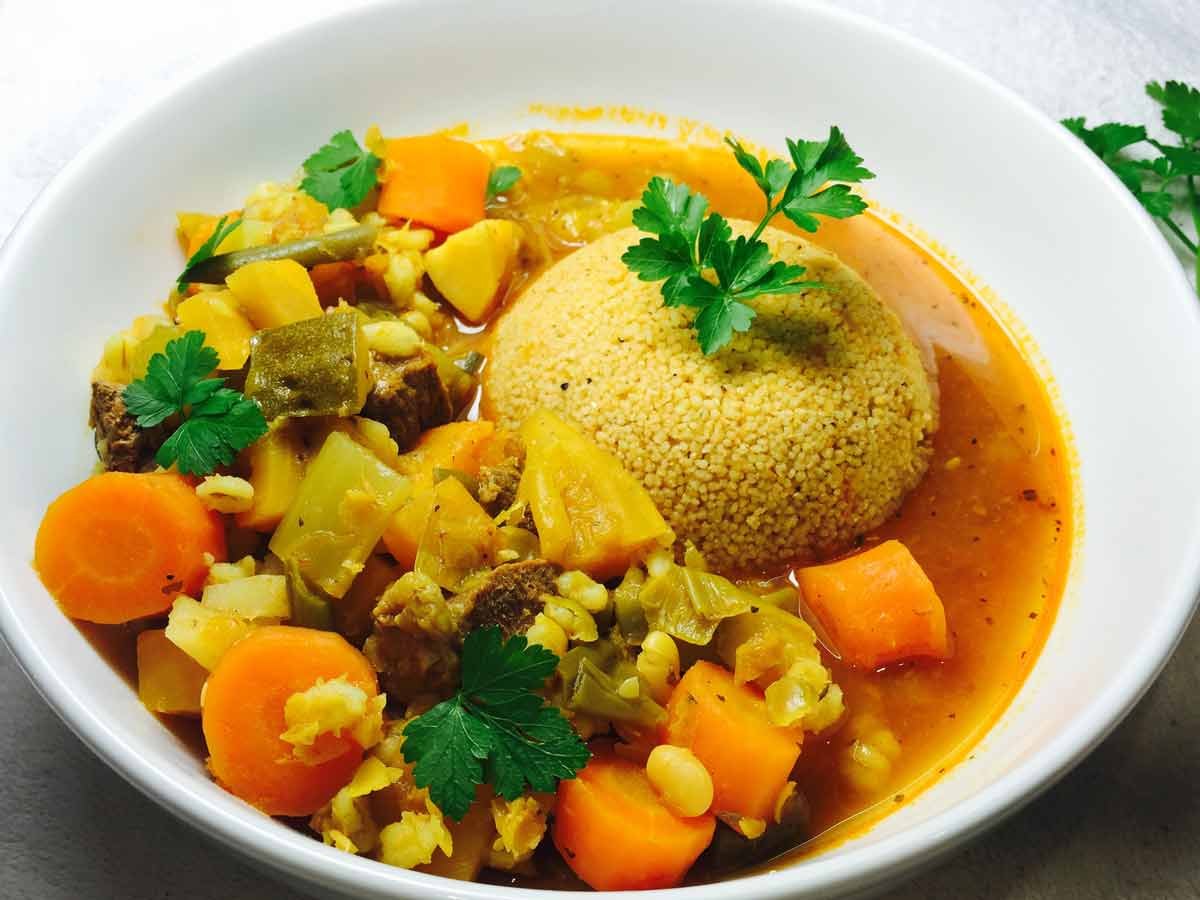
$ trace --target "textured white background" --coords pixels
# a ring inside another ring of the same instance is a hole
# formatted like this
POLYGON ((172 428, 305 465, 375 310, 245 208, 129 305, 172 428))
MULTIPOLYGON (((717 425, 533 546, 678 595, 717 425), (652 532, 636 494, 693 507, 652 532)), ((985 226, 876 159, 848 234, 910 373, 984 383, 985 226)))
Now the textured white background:
MULTIPOLYGON (((1200 633, 1194 627, 1160 681, 1120 730, 1074 773, 1041 800, 954 860, 893 894, 895 900, 1029 900, 1033 898, 1182 900, 1200 897, 1200 714, 1194 687, 1200 680, 1200 633)), ((0 0, 0 238, 4 237, 44 184, 102 127, 170 77, 211 57, 331 10, 329 0, 211 0, 183 3, 166 0, 0 0)), ((5 649, 0 652, 0 899, 153 898, 243 900, 297 896, 224 855, 129 788, 82 747, 37 696, 5 649)), ((1200 84, 1200 0, 843 0, 837 5, 876 17, 958 56, 1009 86, 1055 118, 1075 114, 1140 122, 1158 121, 1140 86, 1147 80, 1176 78, 1200 84)), ((1029 190, 1054 191, 1029 172, 1029 190)))

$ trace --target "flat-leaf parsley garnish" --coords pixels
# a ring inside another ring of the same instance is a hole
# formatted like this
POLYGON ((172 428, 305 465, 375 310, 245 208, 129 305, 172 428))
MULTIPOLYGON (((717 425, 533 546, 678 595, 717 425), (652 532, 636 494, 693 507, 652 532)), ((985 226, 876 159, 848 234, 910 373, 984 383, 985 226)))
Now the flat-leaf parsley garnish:
POLYGON ((485 201, 490 203, 498 196, 505 193, 513 187, 520 178, 522 174, 521 170, 514 166, 506 165, 493 168, 489 175, 485 195, 485 201))
POLYGON ((236 391, 225 387, 223 377, 209 377, 220 361, 217 352, 204 344, 205 334, 200 331, 191 331, 167 343, 163 352, 154 354, 149 361, 146 374, 124 389, 123 398, 128 414, 135 416, 139 428, 155 427, 174 415, 182 416, 182 421, 156 454, 155 461, 165 469, 175 463, 182 474, 208 475, 219 466, 232 463, 238 452, 266 433, 267 425, 259 405, 236 391))
POLYGON ((1144 126, 1113 122, 1088 127, 1084 117, 1062 119, 1062 124, 1085 143, 1117 176, 1150 215, 1161 222, 1196 260, 1197 291, 1200 292, 1200 247, 1172 217, 1180 197, 1185 200, 1195 229, 1200 232, 1200 90, 1183 82, 1169 81, 1164 84, 1150 82, 1145 86, 1146 94, 1162 106, 1162 124, 1179 138, 1177 145, 1151 138, 1144 126), (1134 158, 1127 154, 1144 143, 1159 154, 1150 158, 1134 158))
POLYGON ((527 785, 535 791, 553 791, 559 780, 573 778, 591 756, 586 746, 557 708, 546 704, 538 692, 557 666, 558 656, 542 647, 529 644, 523 635, 504 640, 498 627, 491 626, 468 633, 463 645, 461 689, 452 697, 409 722, 404 731, 404 758, 414 765, 414 783, 429 790, 431 799, 450 818, 461 820, 475 798, 477 785, 490 782, 500 796, 511 801, 522 795, 527 785))
POLYGON ((781 213, 806 232, 815 232, 819 225, 818 215, 844 219, 861 213, 868 205, 847 186, 873 177, 837 127, 832 127, 826 141, 787 140, 791 162, 774 158, 764 164, 735 139, 726 138, 740 166, 749 173, 765 197, 766 211, 751 235, 734 238, 726 218, 708 210, 708 199, 683 185, 661 177, 652 178, 642 197, 642 206, 633 212, 633 223, 653 236, 628 249, 621 259, 642 281, 664 281, 661 290, 666 307, 687 306, 697 309, 693 323, 702 351, 708 356, 729 344, 734 333, 749 330, 756 312, 746 301, 762 295, 793 293, 801 289, 822 287, 822 283, 802 280, 805 268, 771 259, 770 250, 759 236, 772 219, 781 213))
POLYGON ((378 182, 378 170, 381 164, 380 158, 360 146, 348 129, 333 135, 328 142, 304 161, 303 166, 306 176, 301 183, 301 189, 332 211, 339 208, 351 209, 363 201, 378 182))
POLYGON ((181 294, 188 288, 188 273, 196 266, 214 255, 217 247, 242 224, 241 218, 227 222, 228 216, 222 216, 215 225, 212 233, 208 238, 188 259, 184 270, 177 280, 177 289, 181 294))

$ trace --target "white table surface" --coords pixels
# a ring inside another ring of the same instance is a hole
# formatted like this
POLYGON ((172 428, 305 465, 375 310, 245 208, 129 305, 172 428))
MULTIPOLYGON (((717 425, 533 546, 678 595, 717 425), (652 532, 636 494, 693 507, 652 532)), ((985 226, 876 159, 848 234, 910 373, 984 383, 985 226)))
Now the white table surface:
MULTIPOLYGON (((1200 897, 1200 674, 1200 628, 1194 626, 1159 682, 1121 728, 1087 761, 1042 799, 953 860, 891 895, 898 900, 1001 900, 1134 898, 1181 900, 1200 897)), ((99 129, 180 71, 288 25, 321 15, 338 5, 327 0, 211 0, 183 3, 163 0, 0 0, 0 239, 6 235, 43 186, 99 129)), ((225 855, 130 788, 85 749, 42 702, 5 649, 0 651, 0 899, 154 898, 242 900, 298 896, 225 855)), ((1082 113, 1094 121, 1158 122, 1152 104, 1140 91, 1144 81, 1176 78, 1200 85, 1200 0, 843 0, 837 5, 878 18, 958 56, 1012 88, 1055 118, 1082 113)))

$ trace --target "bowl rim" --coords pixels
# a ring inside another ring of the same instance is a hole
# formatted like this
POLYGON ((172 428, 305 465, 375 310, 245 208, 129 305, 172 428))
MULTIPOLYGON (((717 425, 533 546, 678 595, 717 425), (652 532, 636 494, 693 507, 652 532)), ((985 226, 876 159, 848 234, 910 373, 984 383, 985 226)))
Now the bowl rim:
MULTIPOLYGON (((864 892, 924 869, 1026 805, 1064 776, 1115 729, 1151 686, 1177 646, 1200 602, 1200 515, 1198 509, 1187 545, 1188 566, 1171 590, 1166 612, 1152 623, 1148 636, 1100 693, 1034 755, 954 807, 865 848, 849 848, 835 856, 823 854, 775 870, 714 883, 640 892, 650 900, 679 900, 686 895, 715 900, 740 900, 743 895, 781 900, 795 890, 864 892)), ((539 900, 561 892, 457 881, 383 865, 338 851, 303 835, 286 832, 265 816, 259 821, 245 821, 210 798, 181 789, 170 773, 147 763, 133 744, 111 729, 98 713, 77 700, 44 651, 32 641, 0 582, 0 636, 40 695, 74 734, 123 779, 159 805, 244 858, 263 863, 284 879, 395 896, 430 895, 477 900, 539 900)), ((120 135, 220 69, 347 19, 367 20, 381 10, 409 5, 415 0, 369 0, 363 4, 326 14, 226 51, 184 71, 137 99, 94 137, 48 182, 18 219, 0 248, 0 286, 41 220, 87 171, 91 160, 120 135)), ((797 7, 901 45, 906 51, 930 58, 951 77, 973 83, 1050 135, 1115 194, 1178 287, 1172 302, 1182 302, 1196 334, 1200 337, 1200 307, 1184 272, 1163 234, 1115 176, 1084 144, 1015 92, 956 57, 905 32, 861 14, 811 0, 755 0, 763 5, 797 7)), ((616 897, 619 892, 594 892, 616 897)), ((0 291, 0 314, 5 302, 0 291)))

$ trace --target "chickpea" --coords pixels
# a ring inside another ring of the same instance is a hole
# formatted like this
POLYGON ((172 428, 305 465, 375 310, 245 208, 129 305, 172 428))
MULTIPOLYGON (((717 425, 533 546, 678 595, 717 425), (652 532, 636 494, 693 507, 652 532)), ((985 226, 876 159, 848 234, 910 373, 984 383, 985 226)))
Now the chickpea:
POLYGON ((713 784, 711 775, 690 749, 668 745, 659 745, 652 750, 646 762, 647 777, 666 805, 683 818, 702 815, 711 807, 713 800, 713 784))
POLYGON ((637 671, 646 684, 651 697, 657 702, 663 703, 669 697, 674 685, 678 680, 680 672, 680 659, 677 645, 669 635, 661 631, 651 631, 643 641, 641 652, 637 658, 637 671))
POLYGON ((525 635, 529 643, 539 645, 561 657, 566 654, 568 639, 565 630, 556 622, 543 613, 539 613, 525 635))

